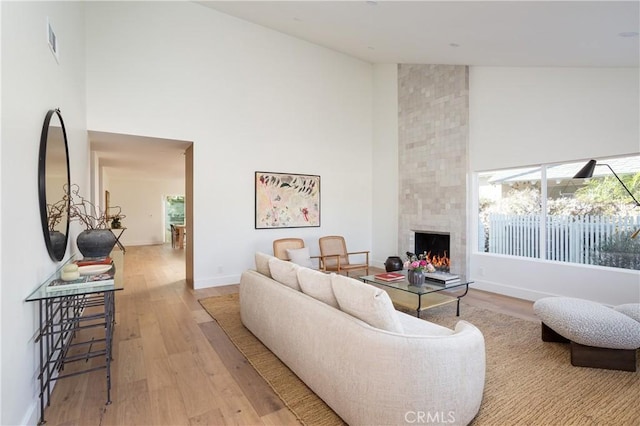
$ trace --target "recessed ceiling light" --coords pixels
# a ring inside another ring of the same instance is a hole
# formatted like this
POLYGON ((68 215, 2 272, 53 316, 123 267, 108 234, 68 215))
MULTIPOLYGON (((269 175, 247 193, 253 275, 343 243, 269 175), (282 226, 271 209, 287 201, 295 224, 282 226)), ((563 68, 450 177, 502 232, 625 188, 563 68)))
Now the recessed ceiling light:
POLYGON ((634 31, 630 31, 628 32, 620 32, 618 35, 618 36, 627 38, 634 37, 638 37, 639 33, 634 31))

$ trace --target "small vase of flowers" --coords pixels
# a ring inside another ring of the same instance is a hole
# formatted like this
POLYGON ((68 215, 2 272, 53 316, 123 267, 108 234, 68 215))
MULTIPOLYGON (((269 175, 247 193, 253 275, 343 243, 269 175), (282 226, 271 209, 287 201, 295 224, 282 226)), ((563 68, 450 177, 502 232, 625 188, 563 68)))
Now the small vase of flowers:
POLYGON ((435 272, 435 267, 427 260, 425 255, 416 255, 407 251, 408 260, 404 262, 404 266, 408 271, 407 278, 410 284, 417 286, 425 285, 425 272, 435 272))

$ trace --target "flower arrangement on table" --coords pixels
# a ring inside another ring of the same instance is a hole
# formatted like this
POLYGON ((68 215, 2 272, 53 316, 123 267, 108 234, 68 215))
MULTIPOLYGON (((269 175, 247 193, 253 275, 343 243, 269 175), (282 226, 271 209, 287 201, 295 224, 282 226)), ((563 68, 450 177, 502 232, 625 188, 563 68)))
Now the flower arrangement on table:
POLYGON ((436 269, 426 258, 426 254, 417 255, 413 253, 407 252, 408 260, 404 264, 404 268, 410 271, 419 272, 425 271, 431 273, 436 271, 436 269))

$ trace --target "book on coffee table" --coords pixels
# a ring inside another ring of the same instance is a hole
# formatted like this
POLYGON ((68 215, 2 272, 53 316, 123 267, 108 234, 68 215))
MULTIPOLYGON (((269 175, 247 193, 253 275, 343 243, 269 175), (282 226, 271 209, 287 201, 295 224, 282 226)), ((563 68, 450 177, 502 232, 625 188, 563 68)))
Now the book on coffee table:
POLYGON ((438 283, 442 285, 450 285, 460 283, 460 276, 446 272, 436 271, 437 272, 429 273, 425 272, 424 274, 426 279, 438 283))
POLYGON ((374 275, 376 279, 384 281, 400 281, 404 279, 405 279, 405 275, 404 275, 400 273, 388 272, 390 273, 383 273, 374 275))

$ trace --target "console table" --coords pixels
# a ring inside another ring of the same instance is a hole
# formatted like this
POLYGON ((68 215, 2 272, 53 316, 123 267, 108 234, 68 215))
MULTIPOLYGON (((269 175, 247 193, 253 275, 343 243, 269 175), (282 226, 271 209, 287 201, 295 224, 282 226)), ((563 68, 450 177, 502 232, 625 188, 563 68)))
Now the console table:
POLYGON ((112 345, 113 330, 115 322, 115 291, 123 290, 123 267, 122 252, 115 251, 111 254, 116 272, 113 284, 56 291, 47 291, 47 285, 54 279, 59 278, 62 267, 75 259, 69 260, 52 276, 27 297, 26 302, 38 302, 38 328, 35 341, 39 349, 39 372, 40 424, 44 423, 45 404, 49 406, 53 383, 58 380, 101 369, 105 369, 107 393, 106 404, 110 404, 112 345), (87 364, 81 367, 80 363, 87 364))

